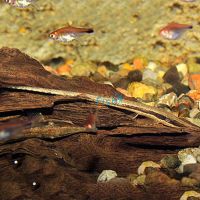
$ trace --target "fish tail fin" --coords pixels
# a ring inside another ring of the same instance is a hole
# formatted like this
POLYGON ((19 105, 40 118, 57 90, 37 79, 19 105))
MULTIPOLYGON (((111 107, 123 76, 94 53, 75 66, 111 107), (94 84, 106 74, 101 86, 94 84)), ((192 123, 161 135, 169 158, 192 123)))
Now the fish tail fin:
POLYGON ((86 33, 94 33, 94 30, 91 28, 90 28, 86 30, 86 33))

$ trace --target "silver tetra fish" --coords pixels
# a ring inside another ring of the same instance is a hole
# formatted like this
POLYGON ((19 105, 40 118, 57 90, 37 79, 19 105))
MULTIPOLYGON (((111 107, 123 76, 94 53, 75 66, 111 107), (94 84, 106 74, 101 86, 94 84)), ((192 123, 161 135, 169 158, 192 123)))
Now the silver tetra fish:
POLYGON ((85 34, 89 34, 94 32, 92 28, 80 28, 69 26, 68 27, 64 27, 56 30, 50 33, 49 36, 51 39, 56 40, 62 42, 68 42, 72 41, 85 34))
POLYGON ((191 25, 185 24, 181 24, 173 22, 170 23, 159 31, 160 35, 166 39, 173 40, 175 40, 181 37, 181 36, 186 30, 191 29, 194 27, 191 25))

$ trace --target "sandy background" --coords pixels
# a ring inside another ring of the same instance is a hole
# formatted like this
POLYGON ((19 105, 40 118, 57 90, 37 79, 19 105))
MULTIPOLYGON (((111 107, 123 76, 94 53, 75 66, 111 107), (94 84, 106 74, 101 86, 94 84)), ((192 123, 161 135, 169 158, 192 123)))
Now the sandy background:
POLYGON ((194 57, 196 58, 200 57, 200 4, 198 0, 192 3, 188 3, 177 0, 168 1, 164 0, 153 0, 149 1, 145 0, 80 0, 48 0, 44 1, 38 0, 34 5, 36 6, 25 9, 17 9, 5 4, 1 0, 0 7, 0 47, 5 46, 18 48, 33 57, 43 62, 49 62, 51 59, 58 58, 68 59, 77 57, 77 48, 83 60, 99 62, 108 62, 117 65, 131 60, 136 56, 143 56, 150 60, 166 63, 180 56, 194 57), (82 37, 79 41, 68 44, 63 44, 49 40, 48 37, 49 32, 68 24, 75 26, 93 27, 96 32, 92 35, 82 37), (169 41, 160 37, 158 33, 159 29, 172 21, 194 25, 193 30, 187 31, 180 40, 173 41, 169 41))

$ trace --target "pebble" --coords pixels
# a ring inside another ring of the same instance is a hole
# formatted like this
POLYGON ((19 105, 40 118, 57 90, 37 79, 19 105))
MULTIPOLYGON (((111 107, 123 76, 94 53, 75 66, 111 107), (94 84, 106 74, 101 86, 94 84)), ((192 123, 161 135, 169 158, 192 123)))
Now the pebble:
POLYGON ((181 95, 180 95, 177 101, 178 103, 178 116, 181 117, 189 117, 190 115, 190 110, 194 107, 195 103, 193 99, 190 96, 183 94, 181 95))
POLYGON ((179 106, 181 104, 187 105, 189 109, 192 109, 194 107, 194 103, 195 103, 193 99, 189 96, 184 94, 183 94, 178 97, 178 102, 179 106))
POLYGON ((157 80, 157 73, 149 69, 145 69, 143 73, 143 80, 148 79, 157 80))
POLYGON ((185 77, 188 73, 188 68, 186 64, 185 63, 181 63, 177 65, 176 66, 177 70, 179 73, 180 75, 181 73, 181 77, 185 77))
POLYGON ((133 97, 138 98, 142 98, 140 99, 152 101, 156 96, 157 94, 157 90, 156 88, 152 86, 148 86, 142 83, 138 82, 133 82, 128 85, 128 90, 127 88, 128 94, 129 94, 133 97))
POLYGON ((191 90, 186 94, 192 98, 192 99, 197 101, 200 100, 200 89, 199 91, 197 90, 191 90))
POLYGON ((159 89, 159 88, 161 84, 161 82, 159 82, 156 78, 155 80, 150 78, 145 78, 147 79, 142 80, 142 83, 148 86, 151 86, 157 89, 159 89))
POLYGON ((142 80, 142 76, 143 76, 141 71, 139 70, 132 70, 134 71, 130 71, 126 77, 122 78, 117 81, 113 83, 115 87, 124 88, 122 89, 127 89, 128 86, 130 82, 140 82, 142 80))
POLYGON ((160 162, 162 167, 167 168, 174 169, 178 167, 178 165, 179 167, 181 163, 180 160, 179 160, 177 155, 167 155, 169 156, 164 156, 166 157, 162 158, 160 162))
POLYGON ((190 88, 189 87, 185 85, 180 82, 178 82, 174 84, 173 83, 172 88, 169 89, 165 92, 168 93, 173 92, 177 94, 177 96, 180 96, 181 94, 185 94, 189 92, 190 90, 190 88))
POLYGON ((181 162, 181 166, 180 164, 178 171, 179 173, 183 173, 183 169, 185 165, 190 164, 194 164, 198 162, 200 162, 200 148, 187 148, 185 149, 184 149, 178 152, 178 157, 181 162))
POLYGON ((197 161, 193 155, 188 154, 184 159, 178 169, 179 174, 180 173, 183 173, 183 169, 185 165, 189 164, 193 164, 197 163, 197 161))
POLYGON ((197 158, 197 160, 200 164, 200 148, 185 148, 187 149, 180 150, 178 153, 178 157, 181 162, 182 162, 186 159, 188 155, 193 155, 196 160, 197 158))
POLYGON ((200 193, 199 193, 195 191, 188 191, 184 192, 185 193, 181 196, 180 200, 188 200, 189 197, 195 197, 200 198, 200 193))
POLYGON ((163 77, 165 73, 165 71, 161 70, 160 69, 157 73, 157 79, 159 82, 160 83, 164 82, 163 81, 163 77))
POLYGON ((56 72, 60 75, 67 75, 68 76, 70 74, 71 68, 67 63, 63 65, 58 67, 56 70, 56 72))
POLYGON ((196 90, 200 91, 200 73, 195 73, 197 74, 189 74, 189 78, 188 82, 189 80, 189 85, 190 89, 195 90, 196 90))
POLYGON ((179 104, 178 107, 178 117, 189 117, 190 113, 190 110, 187 105, 183 104, 179 104))
POLYGON ((168 70, 167 70, 163 77, 163 79, 165 82, 170 84, 173 85, 181 81, 178 71, 176 67, 172 67, 168 70))
POLYGON ((183 166, 188 164, 197 163, 197 161, 195 157, 193 156, 194 155, 188 154, 182 162, 181 164, 183 165, 183 166))
POLYGON ((143 75, 141 71, 139 70, 134 70, 129 72, 127 77, 130 82, 141 82, 143 78, 143 75))
POLYGON ((177 96, 174 92, 170 92, 172 93, 166 94, 164 95, 159 98, 157 102, 157 107, 167 107, 171 109, 172 107, 176 106, 177 102, 177 96))
POLYGON ((159 168, 160 170, 160 165, 152 161, 146 161, 142 163, 139 167, 137 171, 139 175, 141 175, 145 174, 145 169, 149 167, 154 168, 159 168))
POLYGON ((151 71, 155 72, 158 67, 156 63, 152 62, 149 62, 146 68, 147 69, 151 70, 151 71))
POLYGON ((107 182, 116 177, 117 177, 117 173, 115 171, 111 170, 103 170, 99 176, 97 180, 97 182, 107 182))
POLYGON ((142 57, 138 57, 133 60, 133 65, 134 69, 142 70, 143 69, 147 66, 147 59, 146 59, 142 57))

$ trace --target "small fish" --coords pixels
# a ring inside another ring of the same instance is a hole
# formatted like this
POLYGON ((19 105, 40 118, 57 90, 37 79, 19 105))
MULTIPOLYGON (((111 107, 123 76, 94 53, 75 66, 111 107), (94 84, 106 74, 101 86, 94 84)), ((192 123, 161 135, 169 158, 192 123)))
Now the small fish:
POLYGON ((30 125, 32 123, 28 121, 21 122, 23 121, 17 120, 12 120, 7 122, 1 123, 0 124, 0 140, 4 140, 10 138, 15 134, 22 130, 26 127, 30 125))
POLYGON ((186 30, 194 28, 193 27, 192 25, 182 24, 177 23, 173 22, 172 22, 170 23, 165 27, 161 29, 159 33, 160 33, 160 35, 167 39, 171 40, 175 40, 179 38, 186 30))
POLYGON ((26 128, 30 128, 35 126, 42 121, 43 121, 43 117, 41 113, 36 113, 38 114, 33 113, 29 113, 31 114, 28 114, 28 118, 24 120, 18 119, 14 119, 4 122, 0 122, 0 140, 7 140, 11 138, 12 138, 13 135, 17 134, 21 131, 26 128))
POLYGON ((85 128, 86 128, 96 131, 97 130, 96 126, 97 114, 96 112, 93 112, 89 113, 89 114, 85 124, 85 128))
POLYGON ((92 33, 94 32, 92 28, 79 28, 70 26, 68 27, 64 27, 56 30, 50 33, 49 36, 51 39, 56 40, 62 42, 69 42, 74 40, 82 35, 92 33))
POLYGON ((5 2, 5 3, 9 4, 14 7, 21 8, 25 8, 32 4, 35 0, 4 0, 5 2))

